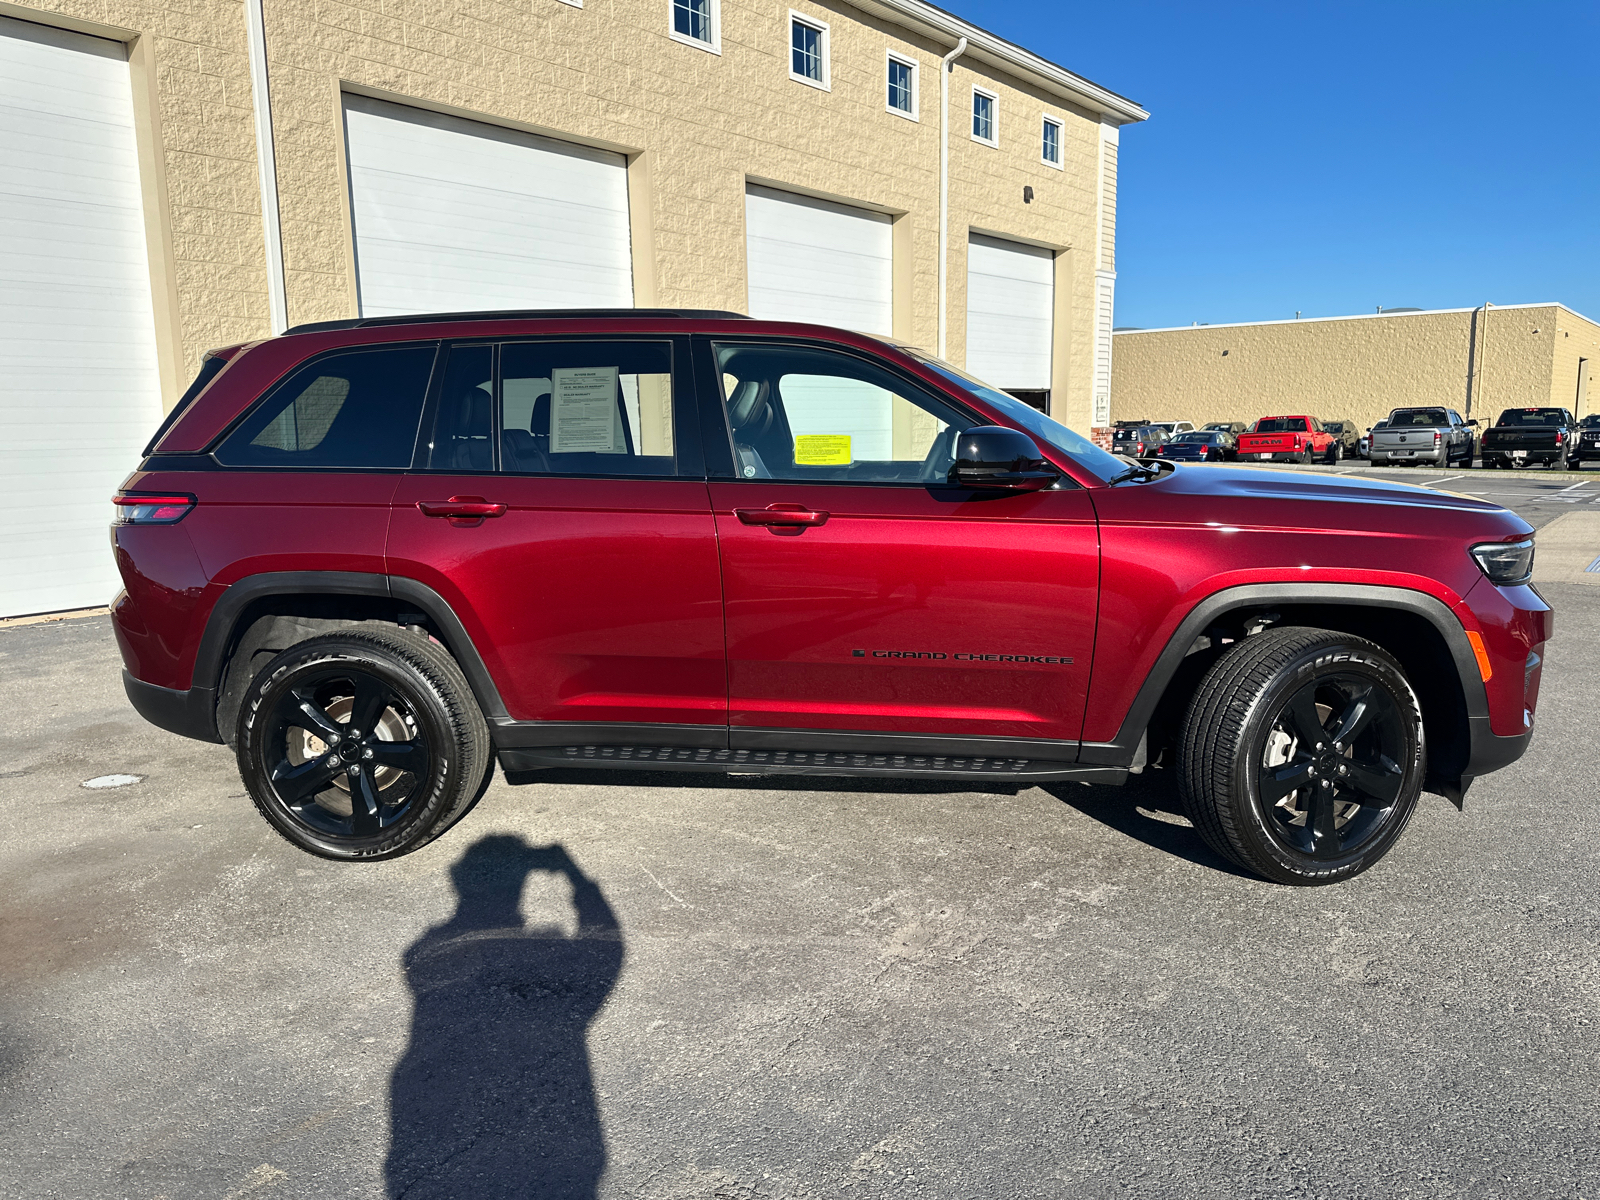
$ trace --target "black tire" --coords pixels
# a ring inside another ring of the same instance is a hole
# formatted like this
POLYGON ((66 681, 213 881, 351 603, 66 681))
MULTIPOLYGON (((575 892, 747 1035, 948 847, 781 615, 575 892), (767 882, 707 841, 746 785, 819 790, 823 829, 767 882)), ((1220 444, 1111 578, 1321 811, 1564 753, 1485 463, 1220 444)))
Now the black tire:
POLYGON ((1415 807, 1424 777, 1425 749, 1420 707, 1401 667, 1387 652, 1363 638, 1312 628, 1284 627, 1249 637, 1219 660, 1202 681, 1186 713, 1178 754, 1178 786, 1186 813, 1211 848, 1246 869, 1277 883, 1318 886, 1348 879, 1378 862, 1400 837, 1415 807))
POLYGON ((276 655, 252 681, 240 711, 236 752, 242 779, 258 810, 283 837, 310 854, 337 860, 383 860, 413 852, 444 832, 473 805, 486 788, 493 767, 487 724, 458 665, 439 645, 400 631, 354 629, 309 639, 276 655))
POLYGON ((1342 443, 1336 441, 1330 446, 1326 460, 1328 465, 1338 465, 1342 458, 1342 443))

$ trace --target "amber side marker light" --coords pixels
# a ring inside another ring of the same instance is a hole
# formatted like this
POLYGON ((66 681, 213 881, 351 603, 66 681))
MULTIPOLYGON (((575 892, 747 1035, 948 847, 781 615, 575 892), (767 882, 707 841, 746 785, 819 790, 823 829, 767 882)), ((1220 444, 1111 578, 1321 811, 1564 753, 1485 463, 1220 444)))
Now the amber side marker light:
POLYGON ((1487 683, 1492 677, 1492 666, 1485 647, 1481 634, 1476 631, 1468 630, 1466 635, 1472 647, 1475 656, 1482 680, 1487 683))

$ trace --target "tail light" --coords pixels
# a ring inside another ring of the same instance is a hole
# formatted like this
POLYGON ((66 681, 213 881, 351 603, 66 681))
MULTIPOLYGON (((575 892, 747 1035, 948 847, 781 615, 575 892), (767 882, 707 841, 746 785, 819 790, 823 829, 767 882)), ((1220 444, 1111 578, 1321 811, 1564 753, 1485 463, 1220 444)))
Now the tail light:
POLYGON ((1146 445, 1142 441, 1137 444, 1137 453, 1141 456, 1145 455, 1146 451, 1146 445))
POLYGON ((1566 435, 1566 431, 1563 429, 1558 429, 1557 434, 1558 445, 1564 443, 1566 435))
POLYGON ((164 494, 160 495, 120 492, 113 497, 114 513, 114 525, 170 525, 182 520, 198 502, 192 494, 164 494))
POLYGON ((1442 436, 1441 432, 1438 430, 1433 430, 1433 442, 1436 447, 1441 444, 1442 436))

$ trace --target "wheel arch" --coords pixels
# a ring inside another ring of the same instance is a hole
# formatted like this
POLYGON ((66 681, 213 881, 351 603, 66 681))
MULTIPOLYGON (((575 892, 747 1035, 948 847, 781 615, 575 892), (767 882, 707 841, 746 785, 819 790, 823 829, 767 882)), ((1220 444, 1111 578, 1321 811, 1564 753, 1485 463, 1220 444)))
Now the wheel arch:
POLYGON ((1402 665, 1422 705, 1430 758, 1426 787, 1461 803, 1462 778, 1472 757, 1474 730, 1488 721, 1487 696, 1470 642, 1461 623, 1443 602, 1425 593, 1406 588, 1350 584, 1290 583, 1239 586, 1216 593, 1197 603, 1171 636, 1129 709, 1116 736, 1108 742, 1083 744, 1080 762, 1118 766, 1141 766, 1140 756, 1154 762, 1170 741, 1201 678, 1227 648, 1218 639, 1245 637, 1261 622, 1272 626, 1303 625, 1361 636, 1388 650, 1402 665))
POLYGON ((232 726, 254 661, 320 634, 370 624, 418 628, 443 646, 461 668, 487 721, 505 717, 505 707, 497 688, 473 642, 451 606, 433 589, 408 578, 366 573, 309 571, 264 573, 245 577, 228 586, 211 610, 196 655, 192 688, 208 690, 216 698, 212 713, 214 740, 231 742, 232 726))

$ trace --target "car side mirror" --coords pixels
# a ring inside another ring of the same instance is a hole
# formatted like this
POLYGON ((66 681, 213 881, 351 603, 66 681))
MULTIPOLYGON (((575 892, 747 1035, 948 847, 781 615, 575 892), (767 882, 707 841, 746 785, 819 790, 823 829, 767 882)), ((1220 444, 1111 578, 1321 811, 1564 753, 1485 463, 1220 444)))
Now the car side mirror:
POLYGON ((1469 426, 1477 427, 1482 423, 1477 419, 1471 419, 1466 422, 1469 426))
POLYGON ((998 426, 977 426, 959 434, 954 449, 954 462, 948 474, 949 484, 970 489, 1037 492, 1052 485, 1059 479, 1059 473, 1044 460, 1032 438, 1017 430, 998 426))

